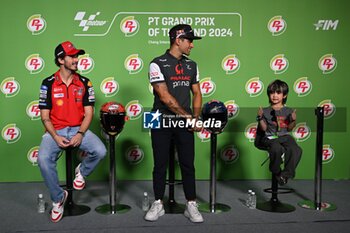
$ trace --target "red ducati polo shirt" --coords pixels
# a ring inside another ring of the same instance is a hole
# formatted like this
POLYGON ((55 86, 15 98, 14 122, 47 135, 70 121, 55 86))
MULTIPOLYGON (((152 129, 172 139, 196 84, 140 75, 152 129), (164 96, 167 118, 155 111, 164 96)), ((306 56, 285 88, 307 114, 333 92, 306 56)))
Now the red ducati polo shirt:
POLYGON ((63 83, 58 70, 55 74, 43 80, 40 90, 39 105, 39 109, 50 109, 50 118, 56 130, 70 126, 72 127, 81 125, 84 115, 84 106, 94 106, 95 100, 94 90, 92 84, 88 78, 75 74, 71 83, 68 87, 63 83))

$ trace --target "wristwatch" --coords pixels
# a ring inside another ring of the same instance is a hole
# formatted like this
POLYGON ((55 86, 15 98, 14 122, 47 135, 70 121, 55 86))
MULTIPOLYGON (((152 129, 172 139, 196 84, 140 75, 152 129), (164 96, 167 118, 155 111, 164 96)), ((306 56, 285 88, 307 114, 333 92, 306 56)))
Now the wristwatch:
POLYGON ((263 116, 261 116, 257 115, 256 120, 257 121, 261 121, 263 118, 263 116))
POLYGON ((85 133, 81 131, 78 131, 77 134, 81 134, 83 137, 85 134, 85 133))

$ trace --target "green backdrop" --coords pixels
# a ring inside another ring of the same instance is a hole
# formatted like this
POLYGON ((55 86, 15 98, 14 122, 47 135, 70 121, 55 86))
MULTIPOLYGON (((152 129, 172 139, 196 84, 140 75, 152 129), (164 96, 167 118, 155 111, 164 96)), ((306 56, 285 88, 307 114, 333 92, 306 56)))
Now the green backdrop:
MULTIPOLYGON (((224 133, 218 136, 217 166, 218 179, 265 179, 270 177, 267 166, 260 167, 267 155, 264 151, 257 150, 252 143, 256 127, 255 118, 258 106, 268 106, 266 87, 273 79, 281 79, 287 82, 290 88, 287 105, 297 109, 298 124, 293 134, 303 150, 303 156, 297 171, 296 179, 313 179, 315 164, 316 118, 313 110, 318 106, 325 106, 325 125, 323 159, 323 179, 350 179, 350 161, 347 157, 348 149, 346 145, 350 141, 348 121, 349 93, 350 80, 347 73, 350 63, 347 57, 350 53, 349 42, 350 29, 349 2, 345 0, 328 1, 324 0, 288 1, 267 0, 229 1, 220 0, 208 2, 200 0, 186 1, 172 1, 156 0, 140 1, 84 0, 68 1, 30 0, 26 1, 12 0, 3 0, 0 9, 2 27, 0 41, 1 60, 0 79, 1 84, 0 103, 0 178, 0 182, 35 181, 42 180, 36 161, 37 151, 44 131, 38 109, 39 88, 42 80, 56 71, 53 53, 55 47, 63 41, 70 40, 79 48, 85 49, 86 54, 79 59, 79 72, 93 81, 97 100, 94 119, 90 129, 103 138, 99 123, 99 107, 107 101, 118 101, 126 107, 129 119, 116 142, 117 178, 123 180, 151 179, 153 161, 149 131, 142 129, 143 112, 149 111, 153 100, 147 74, 149 62, 169 47, 167 32, 175 23, 189 23, 204 39, 195 41, 191 56, 199 65, 203 103, 213 99, 222 100, 229 109, 230 119, 224 133)), ((198 179, 209 179, 210 134, 203 132, 196 135, 196 174, 198 179)), ((91 180, 106 180, 108 176, 109 161, 107 157, 90 177, 91 180)), ((64 159, 60 159, 58 165, 60 176, 64 178, 64 159)))

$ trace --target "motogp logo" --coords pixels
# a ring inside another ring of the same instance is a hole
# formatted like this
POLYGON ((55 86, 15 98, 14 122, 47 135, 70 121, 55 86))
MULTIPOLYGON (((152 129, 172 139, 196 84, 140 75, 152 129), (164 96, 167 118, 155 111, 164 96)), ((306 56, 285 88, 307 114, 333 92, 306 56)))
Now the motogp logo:
POLYGON ((325 100, 321 101, 318 105, 318 107, 324 107, 324 117, 325 119, 329 119, 334 116, 334 115, 336 111, 336 106, 330 101, 332 100, 325 100))
POLYGON ((234 146, 235 145, 228 145, 221 150, 220 157, 225 163, 226 164, 230 164, 234 163, 238 160, 239 156, 239 152, 238 151, 234 146))
POLYGON ((94 67, 94 60, 88 55, 90 54, 85 54, 81 56, 79 56, 78 65, 77 67, 80 74, 86 74, 92 71, 94 67))
POLYGON ((255 97, 259 96, 262 92, 264 88, 264 85, 262 81, 260 81, 259 77, 255 77, 250 79, 249 79, 246 84, 245 87, 246 92, 251 96, 249 97, 255 97))
POLYGON ((40 119, 40 115, 39 102, 38 100, 34 101, 33 101, 28 104, 26 110, 27 115, 32 119, 30 120, 36 120, 40 119))
POLYGON ((129 72, 129 74, 136 74, 140 72, 142 70, 143 66, 143 62, 141 58, 140 59, 138 54, 132 54, 126 58, 124 62, 124 66, 129 72))
POLYGON ((119 85, 117 81, 113 79, 115 78, 113 77, 109 77, 107 78, 106 78, 101 82, 100 87, 101 92, 105 94, 106 97, 111 97, 117 94, 119 90, 119 85))
POLYGON ((33 147, 29 150, 27 154, 27 158, 29 161, 33 166, 37 166, 39 164, 37 163, 38 155, 39 148, 40 147, 36 146, 34 147, 33 147))
POLYGON ((223 69, 228 75, 236 73, 239 70, 240 66, 240 62, 238 58, 237 58, 235 54, 229 54, 231 55, 227 55, 225 58, 224 57, 221 64, 223 69))
POLYGON ((272 33, 273 36, 278 36, 282 34, 286 31, 287 25, 286 21, 283 18, 282 20, 282 16, 274 16, 274 17, 270 19, 267 26, 268 30, 272 33))
POLYGON ((138 100, 132 100, 134 101, 130 101, 126 106, 126 113, 128 117, 130 120, 134 120, 139 119, 143 112, 143 107, 139 102, 138 100))
POLYGON ((197 136, 201 141, 202 142, 206 142, 210 141, 211 134, 210 133, 210 132, 204 129, 203 129, 199 132, 197 132, 197 136))
POLYGON ((27 21, 27 26, 28 30, 33 34, 31 35, 38 35, 44 32, 46 28, 46 21, 42 18, 40 14, 36 14, 29 17, 27 21))
POLYGON ((7 124, 2 130, 1 134, 3 139, 9 144, 15 143, 16 142, 20 139, 21 135, 21 131, 17 126, 16 128, 16 124, 7 124))
POLYGON ((252 123, 248 125, 245 129, 245 136, 250 142, 254 142, 256 136, 257 126, 259 124, 255 123, 252 123))
POLYGON ((322 163, 325 164, 326 164, 332 161, 335 156, 335 153, 331 146, 327 144, 325 144, 324 146, 323 144, 322 155, 322 163))
POLYGON ((297 124, 294 128, 292 132, 293 136, 298 142, 302 142, 307 140, 311 135, 311 131, 309 127, 307 126, 305 122, 303 122, 298 124, 297 124))
POLYGON ((16 81, 14 77, 7 77, 9 78, 5 78, 1 83, 0 88, 1 86, 1 92, 6 95, 5 96, 6 98, 11 97, 12 97, 16 96, 19 92, 20 88, 20 84, 16 81))
POLYGON ((280 74, 286 71, 289 65, 288 59, 285 56, 284 58, 284 54, 278 54, 271 59, 270 63, 270 67, 274 72, 276 74, 280 74))
POLYGON ((337 65, 337 61, 333 55, 331 54, 326 54, 320 58, 319 63, 320 64, 318 64, 320 71, 321 69, 323 74, 327 74, 331 73, 335 70, 337 65))
POLYGON ((308 79, 307 77, 302 77, 295 81, 294 86, 294 90, 296 94, 300 97, 302 97, 306 96, 311 93, 312 88, 312 84, 308 79))
POLYGON ((143 160, 144 156, 144 152, 143 151, 139 146, 138 144, 127 149, 125 156, 127 161, 131 164, 134 165, 138 164, 143 160))
POLYGON ((215 92, 216 88, 216 84, 212 81, 210 77, 206 78, 205 78, 201 80, 200 81, 200 89, 203 97, 207 97, 212 95, 215 92))
POLYGON ((136 35, 139 30, 139 22, 136 20, 135 20, 134 16, 128 16, 123 19, 120 24, 120 30, 124 33, 126 37, 130 37, 136 35))
POLYGON ((240 109, 238 105, 236 104, 234 100, 230 100, 228 101, 227 101, 223 104, 226 106, 228 114, 228 118, 229 120, 233 119, 237 117, 239 113, 239 109, 240 109))
POLYGON ((40 54, 33 54, 29 56, 28 56, 25 62, 25 66, 28 71, 30 71, 30 74, 36 74, 40 73, 43 69, 45 65, 45 63, 43 59, 38 55, 40 54))

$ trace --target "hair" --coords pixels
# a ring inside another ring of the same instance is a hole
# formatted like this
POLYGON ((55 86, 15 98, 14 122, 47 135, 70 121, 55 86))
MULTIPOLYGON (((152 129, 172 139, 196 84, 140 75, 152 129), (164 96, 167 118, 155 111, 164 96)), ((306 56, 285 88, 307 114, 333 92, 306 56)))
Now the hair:
POLYGON ((170 45, 173 45, 175 43, 176 39, 176 32, 179 30, 183 29, 187 26, 189 25, 183 24, 179 24, 174 26, 169 30, 169 33, 170 45))
MULTIPOLYGON (((285 82, 278 79, 269 84, 269 85, 267 89, 267 94, 269 98, 271 96, 269 95, 276 92, 278 93, 282 93, 284 97, 285 96, 286 96, 284 99, 283 97, 283 102, 281 103, 285 104, 287 102, 287 96, 289 91, 288 84, 285 82)), ((270 98, 269 101, 271 104, 270 98)))
POLYGON ((59 59, 64 59, 65 55, 62 55, 57 57, 56 55, 54 61, 57 66, 60 67, 61 64, 59 63, 58 59, 61 58, 59 59))

